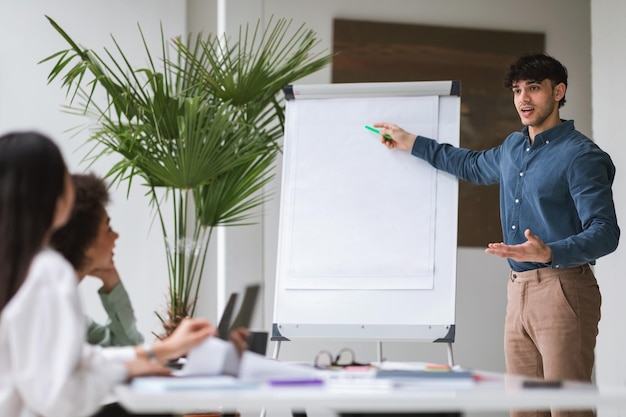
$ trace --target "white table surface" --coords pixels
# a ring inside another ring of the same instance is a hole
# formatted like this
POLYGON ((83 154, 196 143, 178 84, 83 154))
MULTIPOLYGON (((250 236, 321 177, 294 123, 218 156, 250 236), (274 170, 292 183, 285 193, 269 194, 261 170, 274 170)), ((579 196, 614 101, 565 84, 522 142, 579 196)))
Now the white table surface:
POLYGON ((129 384, 117 388, 116 393, 121 404, 132 412, 155 412, 188 413, 200 410, 248 411, 276 407, 300 410, 325 408, 339 412, 434 412, 503 411, 513 409, 544 409, 551 408, 574 409, 619 408, 626 407, 626 386, 597 387, 591 384, 572 382, 565 382, 561 388, 522 388, 523 377, 477 372, 485 378, 472 387, 456 388, 382 388, 362 386, 346 388, 338 388, 326 385, 306 387, 273 387, 263 384, 250 388, 151 392, 133 389, 129 384))

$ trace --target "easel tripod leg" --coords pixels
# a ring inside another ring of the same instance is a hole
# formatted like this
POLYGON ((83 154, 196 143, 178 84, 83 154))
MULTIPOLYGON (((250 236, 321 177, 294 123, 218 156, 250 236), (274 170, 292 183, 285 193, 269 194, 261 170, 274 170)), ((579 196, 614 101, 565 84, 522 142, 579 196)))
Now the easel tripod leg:
POLYGON ((281 343, 280 339, 278 342, 277 340, 274 346, 274 349, 272 357, 275 360, 277 360, 279 354, 281 343))
POLYGON ((447 343, 448 362, 448 363, 450 367, 453 367, 454 365, 454 357, 452 347, 452 343, 450 342, 447 343))

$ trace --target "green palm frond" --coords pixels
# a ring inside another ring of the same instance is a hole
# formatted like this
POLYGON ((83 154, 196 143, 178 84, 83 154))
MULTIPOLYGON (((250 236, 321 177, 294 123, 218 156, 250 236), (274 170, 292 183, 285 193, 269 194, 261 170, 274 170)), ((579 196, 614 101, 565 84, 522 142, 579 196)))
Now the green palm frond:
POLYGON ((273 106, 277 93, 287 84, 319 70, 331 62, 332 55, 313 54, 312 50, 320 44, 314 33, 301 26, 290 35, 291 20, 279 19, 274 26, 271 19, 266 30, 261 33, 259 22, 252 32, 248 25, 240 30, 237 42, 233 46, 231 41, 210 35, 205 38, 197 37, 193 43, 193 48, 189 47, 190 42, 184 43, 178 38, 177 47, 193 67, 191 71, 185 72, 189 86, 199 82, 205 86, 206 93, 224 102, 229 102, 240 111, 240 116, 250 124, 265 123, 283 118, 284 106, 273 106), (268 108, 273 112, 267 113, 268 108))
POLYGON ((223 225, 244 225, 250 218, 253 209, 261 205, 267 196, 259 193, 265 185, 269 183, 273 177, 270 170, 278 152, 277 147, 273 152, 263 151, 255 161, 241 165, 216 178, 212 183, 201 187, 194 194, 198 217, 202 225, 206 227, 213 227, 223 225))
POLYGON ((135 67, 116 39, 111 36, 114 47, 99 54, 78 44, 52 19, 46 16, 50 23, 70 46, 40 61, 53 64, 47 82, 60 81, 69 101, 66 111, 88 118, 89 141, 95 144, 85 158, 92 162, 107 154, 117 154, 120 158, 106 174, 114 183, 129 182, 140 177, 154 206, 163 231, 170 282, 170 320, 193 313, 209 240, 214 226, 250 224, 255 209, 262 205, 269 195, 262 190, 272 179, 272 168, 280 149, 278 143, 284 131, 284 103, 280 93, 283 87, 324 67, 331 62, 333 55, 314 51, 320 44, 314 32, 301 26, 291 31, 291 21, 284 19, 270 20, 263 31, 259 22, 252 28, 247 25, 241 28, 237 41, 201 34, 167 40, 161 26, 161 44, 158 54, 151 53, 140 26, 139 31, 146 57, 146 65, 135 67), (174 207, 173 233, 169 232, 168 223, 163 217, 165 203, 174 207), (188 239, 200 242, 200 250, 187 248, 188 239), (158 197, 157 189, 165 189, 165 197, 158 197), (195 212, 192 218, 187 217, 191 206, 195 212))

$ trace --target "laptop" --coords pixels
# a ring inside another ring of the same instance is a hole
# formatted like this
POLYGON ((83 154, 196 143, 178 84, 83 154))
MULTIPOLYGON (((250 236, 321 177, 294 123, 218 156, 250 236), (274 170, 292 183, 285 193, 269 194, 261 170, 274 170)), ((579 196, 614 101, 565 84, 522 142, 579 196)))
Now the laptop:
MULTIPOLYGON (((237 304, 238 293, 232 293, 230 296, 217 327, 219 338, 227 341, 230 331, 238 327, 244 327, 249 328, 260 291, 260 284, 254 284, 246 287, 241 305, 237 314, 234 320, 232 319, 235 313, 235 308, 237 304)), ((267 333, 264 342, 256 334, 251 334, 251 339, 249 342, 250 350, 259 353, 265 354, 265 350, 267 342, 267 333)), ((178 370, 183 367, 185 361, 175 360, 167 363, 166 366, 178 370)))
POLYGON ((221 318, 218 324, 218 329, 219 337, 224 340, 228 340, 228 334, 234 329, 240 327, 250 328, 250 326, 260 291, 260 284, 254 284, 246 287, 241 305, 235 318, 232 319, 238 297, 238 293, 232 293, 230 296, 221 318))

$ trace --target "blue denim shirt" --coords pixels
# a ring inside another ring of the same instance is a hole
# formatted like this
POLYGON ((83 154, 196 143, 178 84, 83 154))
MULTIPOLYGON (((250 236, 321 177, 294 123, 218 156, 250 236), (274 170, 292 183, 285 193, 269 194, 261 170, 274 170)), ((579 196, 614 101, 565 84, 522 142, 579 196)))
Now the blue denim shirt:
POLYGON ((562 121, 562 123, 537 135, 531 147, 527 126, 522 131, 510 134, 500 146, 483 151, 475 151, 454 147, 418 135, 412 150, 413 155, 425 160, 433 166, 475 184, 500 184, 500 211, 504 243, 511 245, 520 244, 526 241, 524 230, 529 229, 552 249, 552 262, 548 264, 529 262, 518 262, 508 259, 511 269, 518 272, 545 267, 564 268, 595 262, 598 258, 614 251, 618 244, 620 232, 617 222, 611 187, 615 176, 615 168, 610 157, 588 138, 574 128, 574 121, 562 121))

